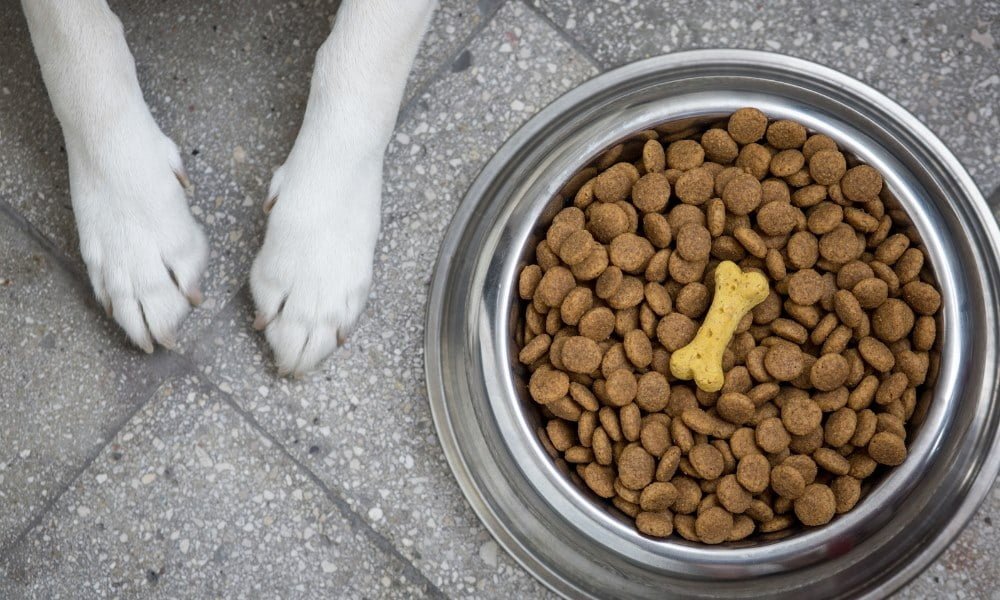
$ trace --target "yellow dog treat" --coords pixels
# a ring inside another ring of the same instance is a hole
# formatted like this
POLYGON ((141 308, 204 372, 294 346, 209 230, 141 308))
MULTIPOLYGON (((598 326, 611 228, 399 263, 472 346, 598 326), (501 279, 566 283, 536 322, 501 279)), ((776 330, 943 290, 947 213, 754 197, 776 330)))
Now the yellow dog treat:
POLYGON ((730 261, 723 261, 715 270, 715 295, 709 311, 695 337, 689 344, 673 353, 670 362, 670 369, 675 377, 685 380, 693 379, 698 387, 707 392, 715 392, 722 388, 724 381, 722 362, 723 354, 743 316, 768 296, 769 288, 765 276, 757 272, 743 273, 737 265, 730 261))

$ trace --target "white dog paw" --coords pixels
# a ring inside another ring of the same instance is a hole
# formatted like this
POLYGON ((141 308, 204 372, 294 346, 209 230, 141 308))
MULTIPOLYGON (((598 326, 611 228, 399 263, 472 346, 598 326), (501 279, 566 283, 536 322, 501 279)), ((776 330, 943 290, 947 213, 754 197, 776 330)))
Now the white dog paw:
POLYGON ((372 276, 372 265, 380 218, 381 161, 343 161, 327 152, 298 153, 293 152, 286 164, 275 173, 265 208, 270 213, 264 242, 251 270, 251 288, 257 311, 254 327, 264 330, 266 338, 273 350, 279 373, 301 375, 311 370, 349 335, 364 309, 372 276))
POLYGON ((79 233, 81 250, 96 297, 133 342, 147 352, 153 352, 155 342, 169 348, 175 344, 177 330, 192 305, 200 304, 202 297, 198 282, 207 264, 208 246, 204 233, 191 215, 182 184, 187 184, 179 153, 172 141, 162 134, 151 118, 147 122, 129 124, 126 136, 119 130, 99 139, 81 140, 67 139, 71 192, 79 233))

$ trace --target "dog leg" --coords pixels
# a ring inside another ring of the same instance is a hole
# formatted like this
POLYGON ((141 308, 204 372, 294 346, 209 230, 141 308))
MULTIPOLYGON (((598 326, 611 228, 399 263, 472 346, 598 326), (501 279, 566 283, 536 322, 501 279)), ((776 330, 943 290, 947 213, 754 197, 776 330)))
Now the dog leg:
POLYGON ((331 33, 317 54, 308 103, 299 134, 285 163, 274 174, 265 208, 270 214, 264 242, 251 271, 251 287, 258 313, 254 326, 264 330, 280 372, 300 374, 313 368, 351 332, 365 305, 372 274, 372 262, 379 229, 383 155, 395 123, 408 74, 434 6, 434 0, 344 0, 331 33))
POLYGON ((63 131, 69 169, 70 192, 80 240, 80 248, 97 298, 136 345, 151 353, 156 342, 168 347, 174 344, 177 328, 191 307, 202 299, 197 283, 207 263, 207 243, 204 234, 191 215, 182 185, 188 183, 177 147, 157 126, 144 100, 137 80, 134 62, 124 38, 122 25, 103 0, 22 0, 22 4, 48 93, 63 131))

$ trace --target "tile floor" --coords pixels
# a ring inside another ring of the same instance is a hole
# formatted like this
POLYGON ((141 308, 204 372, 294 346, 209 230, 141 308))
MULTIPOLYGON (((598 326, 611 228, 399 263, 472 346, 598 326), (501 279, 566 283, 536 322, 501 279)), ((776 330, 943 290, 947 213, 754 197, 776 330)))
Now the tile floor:
MULTIPOLYGON (((266 346, 251 329, 246 277, 265 224, 259 208, 269 177, 291 145, 305 102, 313 53, 328 31, 336 3, 328 0, 211 2, 110 1, 125 25, 147 100, 164 131, 180 145, 195 186, 193 209, 211 239, 212 256, 204 282, 207 301, 184 325, 179 351, 145 356, 129 347, 90 297, 75 237, 60 131, 50 110, 17 1, 1 0, 0 13, 0 278, 0 378, 0 598, 150 597, 551 597, 495 544, 470 511, 450 474, 434 434, 424 391, 422 339, 427 283, 447 222, 474 175, 509 134, 558 94, 605 69, 659 53, 704 47, 743 47, 784 52, 834 66, 889 94, 927 123, 957 154, 987 195, 1000 185, 1000 3, 977 0, 918 2, 630 0, 588 2, 581 0, 442 0, 417 62, 386 162, 382 234, 376 254, 375 283, 361 328, 319 373, 299 381, 275 378, 266 346)), ((998 598, 1000 486, 944 557, 900 594, 905 598, 949 597, 998 598)))

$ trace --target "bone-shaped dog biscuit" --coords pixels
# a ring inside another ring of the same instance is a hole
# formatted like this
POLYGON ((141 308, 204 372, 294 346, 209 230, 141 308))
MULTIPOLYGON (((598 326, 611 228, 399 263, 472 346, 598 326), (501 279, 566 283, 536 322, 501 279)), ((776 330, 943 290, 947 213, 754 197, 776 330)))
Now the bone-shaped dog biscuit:
POLYGON ((766 298, 769 292, 768 282, 762 273, 755 272, 743 273, 737 264, 725 260, 715 270, 715 295, 708 313, 692 341, 672 354, 670 364, 671 373, 679 379, 688 380, 693 378, 697 386, 705 392, 714 392, 720 390, 724 382, 722 363, 723 354, 743 316, 766 298))

